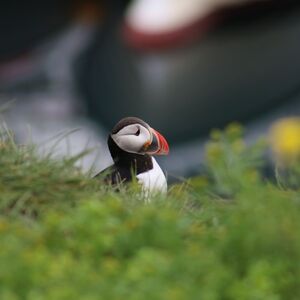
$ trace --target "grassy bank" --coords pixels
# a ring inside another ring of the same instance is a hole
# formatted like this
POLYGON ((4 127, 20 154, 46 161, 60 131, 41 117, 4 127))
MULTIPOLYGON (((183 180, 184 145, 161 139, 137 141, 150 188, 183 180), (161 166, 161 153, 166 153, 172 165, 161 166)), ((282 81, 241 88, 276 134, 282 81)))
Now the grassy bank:
POLYGON ((53 159, 36 155, 34 147, 17 146, 4 132, 0 147, 0 299, 6 300, 25 299, 35 300, 84 299, 241 299, 300 299, 300 194, 298 157, 291 163, 283 159, 274 172, 274 180, 264 176, 266 143, 260 140, 253 146, 244 145, 241 129, 233 124, 225 132, 213 131, 211 141, 207 146, 206 165, 206 175, 188 179, 186 183, 172 186, 167 196, 154 198, 150 204, 146 204, 140 199, 136 186, 121 189, 118 193, 98 181, 85 177, 74 165, 74 159, 53 159))

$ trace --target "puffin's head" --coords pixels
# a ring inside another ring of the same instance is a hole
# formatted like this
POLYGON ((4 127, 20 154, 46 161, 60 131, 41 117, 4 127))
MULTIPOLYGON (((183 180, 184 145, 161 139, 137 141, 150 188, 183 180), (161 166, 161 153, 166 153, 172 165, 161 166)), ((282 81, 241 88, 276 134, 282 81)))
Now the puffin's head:
POLYGON ((169 147, 167 142, 163 136, 158 132, 149 126, 147 123, 140 119, 135 117, 126 117, 128 118, 121 119, 114 127, 111 132, 110 136, 117 146, 123 150, 130 153, 144 154, 155 155, 167 155, 169 152, 169 147))

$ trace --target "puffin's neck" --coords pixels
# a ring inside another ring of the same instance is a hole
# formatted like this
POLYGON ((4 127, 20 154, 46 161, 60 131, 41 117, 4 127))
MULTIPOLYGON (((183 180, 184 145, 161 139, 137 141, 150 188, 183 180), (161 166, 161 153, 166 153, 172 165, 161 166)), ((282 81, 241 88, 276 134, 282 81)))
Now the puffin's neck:
POLYGON ((131 170, 131 169, 138 174, 145 172, 152 169, 153 167, 151 156, 147 155, 148 154, 142 155, 143 154, 130 153, 123 150, 117 145, 111 137, 109 134, 108 141, 108 145, 110 153, 114 162, 117 167, 127 168, 131 170))

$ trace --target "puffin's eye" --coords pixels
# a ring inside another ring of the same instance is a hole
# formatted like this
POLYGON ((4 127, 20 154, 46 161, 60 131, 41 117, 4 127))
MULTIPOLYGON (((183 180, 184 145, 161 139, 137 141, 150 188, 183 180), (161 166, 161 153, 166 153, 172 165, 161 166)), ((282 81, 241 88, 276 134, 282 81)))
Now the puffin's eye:
POLYGON ((139 127, 135 134, 137 136, 141 135, 140 134, 140 129, 139 127))

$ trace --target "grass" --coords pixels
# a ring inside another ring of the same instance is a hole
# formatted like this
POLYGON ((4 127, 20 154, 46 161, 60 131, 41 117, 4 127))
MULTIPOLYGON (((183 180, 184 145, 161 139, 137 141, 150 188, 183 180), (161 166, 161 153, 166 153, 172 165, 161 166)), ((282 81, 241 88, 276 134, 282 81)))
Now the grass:
POLYGON ((140 198, 137 185, 122 187, 120 193, 98 180, 90 179, 74 166, 74 158, 56 160, 50 157, 39 157, 34 146, 17 146, 9 133, 2 133, 0 149, 0 299, 6 300, 73 299, 227 299, 300 299, 300 204, 299 163, 278 167, 276 174, 277 181, 264 178, 263 173, 266 143, 261 141, 252 146, 244 145, 241 128, 236 125, 230 125, 225 132, 214 131, 206 150, 207 175, 188 179, 186 183, 172 186, 167 196, 158 196, 147 204, 140 198))

